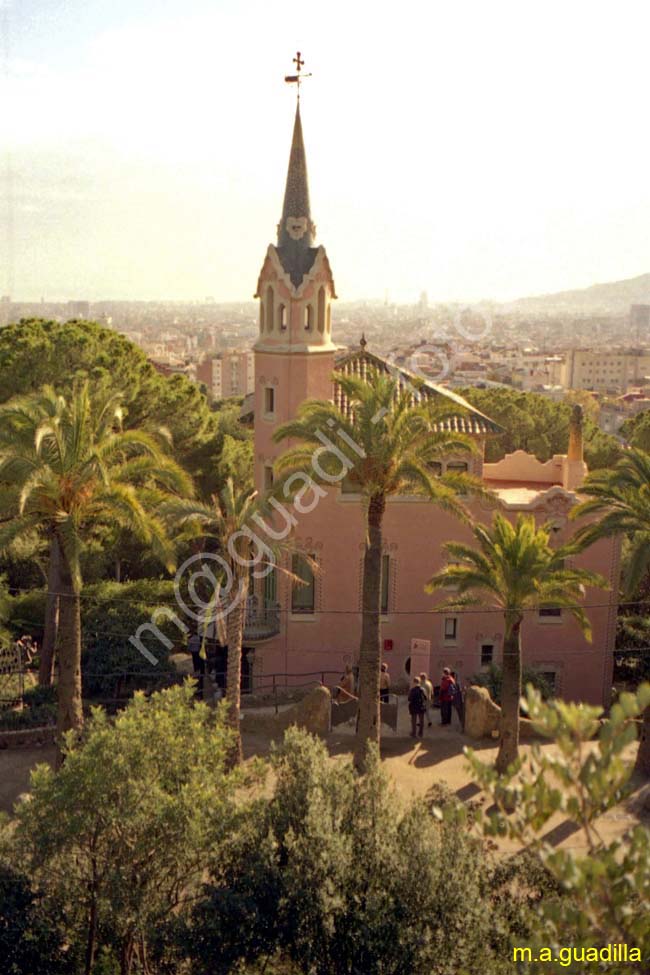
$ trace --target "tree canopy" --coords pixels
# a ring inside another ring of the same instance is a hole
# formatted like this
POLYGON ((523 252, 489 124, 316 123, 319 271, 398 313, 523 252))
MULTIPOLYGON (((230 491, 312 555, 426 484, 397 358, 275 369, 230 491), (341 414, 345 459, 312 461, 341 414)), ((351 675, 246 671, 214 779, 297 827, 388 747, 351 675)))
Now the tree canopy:
POLYGON ((214 460, 222 454, 226 435, 246 443, 251 435, 235 422, 239 404, 226 400, 219 409, 212 409, 200 387, 183 375, 165 376, 157 371, 144 352, 126 337, 94 322, 77 320, 63 323, 32 318, 0 329, 0 404, 18 395, 39 391, 44 385, 52 385, 58 392, 67 393, 76 380, 87 379, 93 389, 104 388, 108 391, 119 391, 122 396, 124 429, 162 427, 170 432, 175 459, 195 478, 200 493, 208 496, 222 486, 223 478, 214 460))
MULTIPOLYGON (((501 387, 485 389, 469 387, 461 390, 462 395, 473 405, 489 416, 504 428, 504 433, 487 440, 485 458, 488 463, 500 460, 504 455, 520 449, 533 453, 540 461, 546 461, 556 454, 564 454, 567 450, 572 401, 557 402, 540 394, 501 387)), ((600 430, 593 418, 587 412, 584 423, 585 459, 589 468, 595 470, 611 466, 620 456, 621 448, 616 438, 600 430)))

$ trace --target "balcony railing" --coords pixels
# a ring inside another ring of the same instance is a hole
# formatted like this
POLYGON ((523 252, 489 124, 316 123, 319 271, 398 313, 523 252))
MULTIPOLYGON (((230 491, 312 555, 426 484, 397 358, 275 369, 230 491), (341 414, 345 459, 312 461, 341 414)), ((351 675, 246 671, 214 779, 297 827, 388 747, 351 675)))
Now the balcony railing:
POLYGON ((266 602, 261 600, 256 596, 250 596, 247 601, 244 628, 244 640, 254 642, 269 639, 279 634, 280 630, 280 605, 275 602, 266 602))

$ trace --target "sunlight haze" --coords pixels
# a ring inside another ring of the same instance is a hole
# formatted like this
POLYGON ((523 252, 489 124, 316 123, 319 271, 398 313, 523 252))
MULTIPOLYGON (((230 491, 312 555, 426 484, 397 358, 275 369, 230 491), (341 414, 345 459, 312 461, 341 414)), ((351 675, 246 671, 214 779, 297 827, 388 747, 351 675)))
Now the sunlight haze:
POLYGON ((313 217, 332 264, 339 297, 414 300, 426 289, 430 301, 504 299, 629 277, 648 271, 648 10, 641 2, 373 2, 290 3, 115 0, 112 4, 77 0, 0 0, 5 57, 0 84, 5 155, 1 177, 0 290, 17 300, 83 298, 246 300, 253 295, 258 271, 280 215, 296 95, 282 80, 299 48, 313 77, 303 83, 302 107, 313 217))

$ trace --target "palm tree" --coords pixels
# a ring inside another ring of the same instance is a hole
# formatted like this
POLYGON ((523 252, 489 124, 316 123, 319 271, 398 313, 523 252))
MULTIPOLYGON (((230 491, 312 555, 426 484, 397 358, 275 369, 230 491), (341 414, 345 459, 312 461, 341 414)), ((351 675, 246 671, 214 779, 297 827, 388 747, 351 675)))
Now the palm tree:
POLYGON ((458 593, 444 604, 460 608, 470 605, 500 609, 504 617, 502 708, 499 751, 496 762, 497 771, 503 772, 518 758, 520 701, 522 690, 521 628, 525 613, 545 608, 564 608, 577 622, 586 638, 591 639, 590 622, 582 606, 585 586, 606 587, 606 581, 594 572, 564 564, 581 549, 574 541, 555 548, 550 544, 551 526, 536 526, 534 516, 519 514, 514 524, 497 511, 491 527, 479 524, 472 527, 476 546, 455 542, 445 542, 444 549, 451 561, 428 582, 426 589, 430 592, 452 587, 458 593))
MULTIPOLYGON (((578 529, 577 538, 585 545, 589 545, 604 537, 623 536, 630 542, 623 580, 623 590, 626 597, 633 599, 641 583, 650 573, 650 455, 636 447, 625 452, 613 470, 598 471, 590 475, 580 490, 582 494, 589 495, 589 499, 576 507, 571 517, 598 516, 596 520, 578 529)), ((636 765, 645 775, 650 775, 650 707, 644 713, 636 765)))
MULTIPOLYGON (((336 373, 334 380, 343 398, 343 405, 317 400, 303 402, 295 419, 280 426, 274 433, 274 441, 295 440, 300 444, 288 449, 275 464, 286 483, 295 471, 307 471, 313 477, 312 460, 315 450, 323 450, 322 435, 334 429, 356 446, 345 452, 353 465, 349 475, 363 497, 366 525, 366 543, 363 567, 362 620, 359 662, 359 703, 354 765, 361 771, 365 768, 367 744, 380 741, 379 679, 381 662, 380 633, 382 530, 387 498, 395 495, 420 493, 444 509, 466 519, 467 515, 458 495, 459 490, 479 489, 476 480, 464 474, 435 475, 433 465, 445 456, 475 450, 474 443, 465 435, 446 431, 445 420, 463 411, 457 403, 443 405, 441 398, 429 401, 387 374, 372 370, 367 379, 336 373)), ((319 460, 327 474, 328 459, 320 455, 319 460)))
POLYGON ((292 543, 274 540, 259 528, 268 522, 273 513, 267 497, 259 495, 250 483, 237 492, 232 477, 228 476, 220 493, 212 497, 211 503, 188 500, 170 501, 162 506, 161 513, 167 521, 182 530, 199 528, 203 537, 216 539, 221 568, 217 570, 215 587, 205 602, 207 609, 203 623, 205 632, 207 624, 225 622, 227 648, 226 699, 228 706, 228 720, 233 733, 233 746, 230 758, 230 765, 240 764, 243 759, 240 725, 242 648, 247 603, 251 581, 251 569, 267 571, 281 571, 297 583, 301 581, 280 564, 284 554, 296 550, 292 543))
POLYGON ((11 401, 0 409, 0 481, 15 485, 17 492, 16 502, 0 526, 0 550, 6 549, 16 539, 36 532, 45 536, 58 561, 59 626, 57 648, 59 662, 57 731, 59 742, 66 730, 79 730, 83 724, 81 676, 81 620, 80 607, 82 587, 81 557, 89 540, 100 538, 104 530, 121 524, 148 544, 163 563, 171 569, 174 553, 162 523, 153 512, 170 491, 187 494, 192 490, 190 478, 172 461, 153 435, 138 430, 122 431, 120 395, 100 395, 93 402, 87 383, 76 384, 68 400, 48 387, 33 396, 11 401))

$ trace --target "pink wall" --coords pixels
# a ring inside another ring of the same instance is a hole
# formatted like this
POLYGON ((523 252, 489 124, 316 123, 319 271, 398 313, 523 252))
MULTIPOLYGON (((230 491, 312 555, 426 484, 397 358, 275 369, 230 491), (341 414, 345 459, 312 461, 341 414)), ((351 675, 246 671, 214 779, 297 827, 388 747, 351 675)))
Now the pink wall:
MULTIPOLYGON (((441 543, 447 539, 472 540, 469 530, 455 519, 422 500, 395 500, 388 503, 385 520, 384 550, 391 558, 391 577, 388 614, 382 622, 382 639, 393 639, 393 650, 384 654, 394 680, 405 675, 404 667, 413 637, 431 640, 431 671, 435 678, 446 664, 459 671, 463 678, 469 678, 480 669, 480 644, 495 644, 495 662, 501 663, 503 620, 499 612, 432 613, 433 608, 445 598, 424 593, 425 582, 442 565, 441 543), (458 637, 454 643, 443 640, 444 616, 458 617, 458 637)), ((357 660, 360 630, 361 579, 364 538, 364 517, 360 503, 334 488, 312 513, 300 519, 296 534, 300 544, 317 556, 321 569, 317 583, 315 616, 301 619, 291 616, 289 584, 281 580, 278 589, 282 609, 282 631, 279 637, 257 646, 255 674, 278 672, 299 673, 342 670, 345 663, 357 660)), ((571 619, 541 621, 537 614, 529 614, 522 631, 525 663, 557 674, 557 689, 564 697, 601 704, 609 698, 616 606, 612 593, 597 590, 586 594, 586 604, 598 604, 588 612, 593 626, 593 642, 589 644, 571 619)), ((602 573, 615 585, 618 568, 617 543, 605 539, 582 556, 579 563, 602 573)), ((542 505, 536 515, 543 521, 559 515, 557 503, 553 511, 542 505)), ((491 511, 474 509, 478 520, 490 521, 491 511)), ((569 536, 571 526, 558 531, 560 541, 569 536)), ((572 505, 567 499, 565 513, 572 505)))

